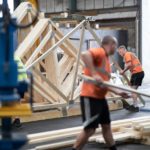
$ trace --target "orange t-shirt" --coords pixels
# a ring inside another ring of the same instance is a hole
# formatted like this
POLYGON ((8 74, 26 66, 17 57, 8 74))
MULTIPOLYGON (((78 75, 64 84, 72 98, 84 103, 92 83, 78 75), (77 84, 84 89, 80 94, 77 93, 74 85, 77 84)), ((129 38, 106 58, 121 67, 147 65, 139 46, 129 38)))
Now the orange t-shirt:
POLYGON ((142 66, 139 60, 135 55, 134 53, 130 52, 126 52, 124 56, 124 62, 126 63, 131 62, 131 66, 132 65, 130 69, 131 73, 133 74, 138 73, 143 71, 142 66))
MULTIPOLYGON (((107 55, 106 54, 105 50, 102 48, 93 48, 88 51, 91 53, 91 54, 93 58, 94 67, 95 66, 97 70, 97 74, 102 77, 103 80, 108 81, 110 78, 110 74, 111 72, 109 59, 107 55), (100 69, 104 69, 103 71, 100 69)), ((103 88, 98 86, 91 83, 85 82, 84 80, 81 91, 81 96, 91 97, 93 98, 100 99, 104 99, 107 92, 107 88, 103 88)), ((91 76, 90 70, 86 67, 83 69, 83 73, 88 76, 91 76)))

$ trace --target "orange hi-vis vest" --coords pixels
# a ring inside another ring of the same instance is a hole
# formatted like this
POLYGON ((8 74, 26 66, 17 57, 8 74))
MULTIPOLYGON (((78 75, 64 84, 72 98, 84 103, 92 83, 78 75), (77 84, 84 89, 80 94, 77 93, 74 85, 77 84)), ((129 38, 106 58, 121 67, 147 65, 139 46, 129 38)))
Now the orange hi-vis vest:
MULTIPOLYGON (((93 62, 95 67, 97 71, 97 73, 104 81, 108 81, 110 78, 110 74, 111 72, 109 59, 107 55, 106 54, 105 50, 102 48, 93 48, 88 51, 90 52, 93 59, 93 62)), ((104 99, 107 92, 107 88, 101 87, 98 86, 91 83, 89 83, 85 81, 84 80, 81 91, 81 96, 91 97, 93 98, 100 99, 104 99)), ((89 68, 85 67, 83 70, 83 73, 88 76, 92 76, 91 75, 89 68)))
POLYGON ((139 60, 135 55, 134 53, 130 52, 126 52, 124 56, 124 61, 127 65, 128 62, 131 62, 131 66, 132 65, 130 69, 130 72, 133 74, 138 73, 143 71, 142 66, 139 60))

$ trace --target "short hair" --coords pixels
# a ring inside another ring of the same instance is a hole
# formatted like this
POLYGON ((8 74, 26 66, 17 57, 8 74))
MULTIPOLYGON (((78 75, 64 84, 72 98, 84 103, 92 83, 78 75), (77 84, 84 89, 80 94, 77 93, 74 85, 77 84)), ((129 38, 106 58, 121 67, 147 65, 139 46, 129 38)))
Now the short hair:
POLYGON ((105 45, 107 45, 111 43, 116 44, 118 43, 116 38, 112 36, 108 36, 110 35, 106 36, 102 39, 102 43, 100 44, 105 45))
POLYGON ((126 47, 127 46, 122 45, 120 46, 119 46, 118 50, 121 49, 127 50, 126 47))

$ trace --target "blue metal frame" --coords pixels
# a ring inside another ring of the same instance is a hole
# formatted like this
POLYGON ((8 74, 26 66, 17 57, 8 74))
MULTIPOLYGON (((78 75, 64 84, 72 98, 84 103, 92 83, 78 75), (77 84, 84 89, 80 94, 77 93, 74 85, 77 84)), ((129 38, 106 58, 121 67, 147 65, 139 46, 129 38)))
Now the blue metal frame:
MULTIPOLYGON (((20 97, 15 90, 18 86, 18 75, 17 64, 14 59, 14 50, 16 49, 17 45, 17 38, 16 27, 11 24, 8 8, 7 0, 3 0, 3 3, 2 8, 4 9, 2 18, 0 18, 0 67, 1 71, 0 72, 0 100, 2 104, 2 107, 7 105, 9 102, 9 105, 15 101, 19 100, 21 98, 20 97)), ((27 141, 27 139, 25 135, 14 133, 12 133, 12 121, 11 117, 7 117, 2 118, 2 127, 0 143, 0 150, 16 150, 21 148, 27 141)))

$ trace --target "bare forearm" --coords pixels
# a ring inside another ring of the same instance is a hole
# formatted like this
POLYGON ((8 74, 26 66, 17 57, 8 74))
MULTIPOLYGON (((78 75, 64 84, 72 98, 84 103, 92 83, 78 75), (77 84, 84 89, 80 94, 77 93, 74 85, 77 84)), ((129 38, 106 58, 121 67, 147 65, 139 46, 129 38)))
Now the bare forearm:
POLYGON ((82 59, 86 67, 89 68, 89 69, 93 75, 94 74, 96 73, 96 70, 93 63, 93 59, 90 53, 88 51, 87 53, 83 53, 81 56, 82 59))
POLYGON ((131 62, 129 62, 125 65, 127 66, 123 69, 123 73, 124 73, 131 68, 131 62))
POLYGON ((123 73, 124 73, 131 68, 129 67, 131 66, 127 66, 123 69, 123 73))
POLYGON ((131 97, 127 94, 129 93, 126 93, 117 89, 109 87, 108 90, 109 91, 110 91, 118 95, 119 95, 124 98, 128 98, 131 97))

